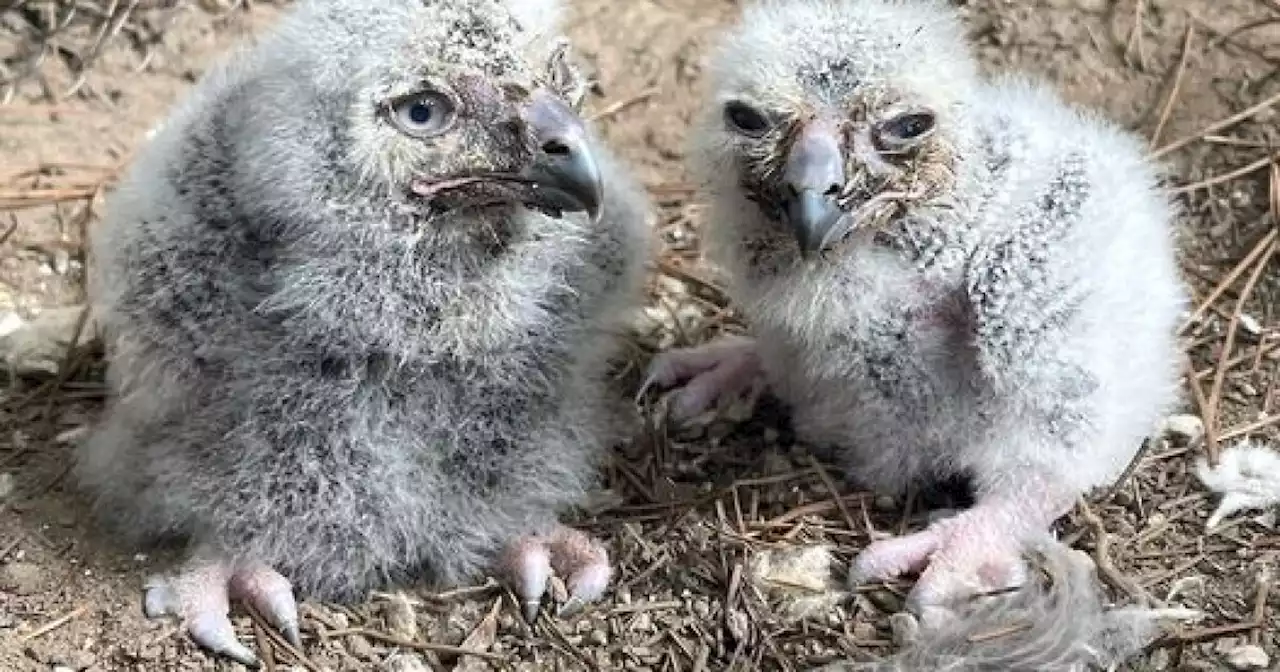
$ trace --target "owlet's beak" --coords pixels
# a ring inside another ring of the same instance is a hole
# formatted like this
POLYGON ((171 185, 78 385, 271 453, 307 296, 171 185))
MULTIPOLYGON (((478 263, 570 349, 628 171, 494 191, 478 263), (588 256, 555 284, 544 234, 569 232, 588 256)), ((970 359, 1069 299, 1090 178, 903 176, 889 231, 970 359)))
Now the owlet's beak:
POLYGON ((806 257, 823 250, 845 233, 847 227, 847 214, 836 201, 845 182, 844 158, 840 147, 838 130, 825 123, 816 120, 805 127, 790 149, 784 172, 784 217, 799 246, 802 255, 806 257))
POLYGON ((601 173, 589 145, 587 132, 583 121, 567 105, 545 91, 540 90, 535 92, 524 112, 524 119, 533 133, 537 147, 533 163, 521 175, 530 180, 539 193, 539 198, 559 211, 585 211, 594 223, 599 217, 603 202, 603 189, 601 173))

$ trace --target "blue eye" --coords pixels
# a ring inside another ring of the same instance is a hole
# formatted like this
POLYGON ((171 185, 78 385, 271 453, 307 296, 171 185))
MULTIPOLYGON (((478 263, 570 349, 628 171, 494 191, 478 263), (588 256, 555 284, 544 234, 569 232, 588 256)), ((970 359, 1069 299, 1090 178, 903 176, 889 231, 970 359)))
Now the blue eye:
POLYGON ((422 138, 439 135, 451 127, 456 115, 456 108, 449 96, 437 91, 427 91, 402 97, 391 104, 391 121, 402 132, 413 137, 422 138))
POLYGON ((425 125, 432 119, 433 115, 432 107, 420 102, 415 102, 409 109, 409 117, 414 124, 425 125))

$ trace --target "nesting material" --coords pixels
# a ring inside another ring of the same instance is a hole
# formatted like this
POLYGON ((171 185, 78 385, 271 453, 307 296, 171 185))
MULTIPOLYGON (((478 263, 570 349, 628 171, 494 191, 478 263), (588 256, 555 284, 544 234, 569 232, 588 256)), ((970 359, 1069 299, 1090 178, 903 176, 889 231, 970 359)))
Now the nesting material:
POLYGON ((797 620, 829 613, 846 595, 833 571, 834 558, 828 545, 812 545, 792 548, 764 550, 756 555, 751 565, 750 575, 753 585, 776 604, 780 612, 790 619, 797 620))
POLYGON ((1203 457, 1197 463, 1197 475, 1207 488, 1222 497, 1206 524, 1208 530, 1214 529, 1226 518, 1241 511, 1270 509, 1280 503, 1280 453, 1266 445, 1246 440, 1234 445, 1221 453, 1218 465, 1212 468, 1203 457))

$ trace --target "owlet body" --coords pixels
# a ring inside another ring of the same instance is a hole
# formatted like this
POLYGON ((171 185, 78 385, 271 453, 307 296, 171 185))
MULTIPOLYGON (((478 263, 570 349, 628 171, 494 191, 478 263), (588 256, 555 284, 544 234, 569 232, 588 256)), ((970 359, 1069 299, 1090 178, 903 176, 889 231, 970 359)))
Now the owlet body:
POLYGON ((671 401, 676 414, 688 415, 735 391, 758 373, 790 407, 798 439, 835 449, 851 479, 876 490, 900 494, 908 484, 968 477, 974 485, 975 505, 916 534, 874 543, 853 562, 852 579, 862 581, 920 572, 909 603, 920 609, 1023 581, 1022 552, 1084 493, 1117 477, 1176 400, 1180 352, 1174 330, 1186 300, 1176 271, 1172 208, 1138 139, 1097 115, 1066 104, 1044 86, 1019 77, 980 78, 953 10, 938 1, 805 0, 757 3, 727 35, 712 61, 706 116, 694 135, 696 163, 710 202, 705 233, 712 257, 731 277, 730 292, 749 323, 753 338, 715 343, 659 358, 650 374, 657 384, 686 383, 671 401))
POLYGON ((254 656, 236 641, 226 615, 228 597, 252 601, 296 642, 296 614, 291 589, 318 599, 353 600, 380 586, 407 581, 459 583, 496 563, 511 576, 529 611, 535 611, 551 567, 565 575, 578 601, 597 598, 610 578, 604 548, 555 522, 590 487, 599 461, 626 426, 604 383, 619 310, 636 300, 650 204, 576 113, 584 87, 555 32, 556 3, 537 0, 305 0, 256 45, 209 72, 139 155, 92 238, 92 298, 108 340, 113 402, 79 459, 78 474, 110 521, 138 541, 178 535, 191 541, 191 558, 181 572, 149 585, 147 610, 181 615, 199 643, 247 662, 254 656))

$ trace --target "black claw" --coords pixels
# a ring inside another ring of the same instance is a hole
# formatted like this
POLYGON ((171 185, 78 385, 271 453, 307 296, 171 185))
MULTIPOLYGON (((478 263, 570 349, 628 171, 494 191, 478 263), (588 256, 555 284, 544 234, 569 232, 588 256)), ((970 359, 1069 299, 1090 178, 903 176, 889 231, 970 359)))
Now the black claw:
POLYGON ((286 624, 279 629, 281 633, 289 644, 301 651, 302 645, 299 629, 297 624, 286 624))
POLYGON ((522 604, 522 610, 525 621, 531 624, 535 622, 539 612, 540 604, 540 600, 525 600, 522 604))

